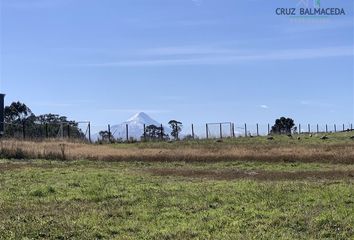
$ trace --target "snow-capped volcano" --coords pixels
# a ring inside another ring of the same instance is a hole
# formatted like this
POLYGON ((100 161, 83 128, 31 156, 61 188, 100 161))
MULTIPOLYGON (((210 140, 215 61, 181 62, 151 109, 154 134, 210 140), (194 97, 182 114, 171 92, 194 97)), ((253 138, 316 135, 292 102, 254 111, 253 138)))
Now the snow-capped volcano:
MULTIPOLYGON (((150 116, 143 112, 139 112, 128 119, 128 120, 116 125, 111 126, 111 132, 112 136, 116 139, 119 139, 126 140, 127 136, 126 128, 128 124, 128 139, 132 138, 138 140, 140 140, 143 135, 144 131, 144 123, 146 127, 147 126, 152 125, 159 126, 162 124, 155 120, 150 117, 150 116)), ((165 131, 165 133, 170 133, 169 127, 163 126, 165 131)), ((93 138, 93 139, 97 140, 100 138, 99 134, 95 134, 93 138)))
POLYGON ((130 118, 125 122, 122 123, 125 124, 140 124, 144 125, 145 123, 146 127, 148 125, 155 125, 157 126, 161 124, 159 123, 153 119, 145 113, 143 112, 139 112, 130 118))

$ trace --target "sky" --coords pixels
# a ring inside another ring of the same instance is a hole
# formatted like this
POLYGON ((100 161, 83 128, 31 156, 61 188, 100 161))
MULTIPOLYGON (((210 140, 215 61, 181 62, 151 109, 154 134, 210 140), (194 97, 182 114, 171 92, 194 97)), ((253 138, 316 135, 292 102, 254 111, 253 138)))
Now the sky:
POLYGON ((321 18, 296 18, 276 15, 275 9, 301 7, 301 0, 146 0, 0 0, 1 13, 0 18, 0 91, 6 94, 6 104, 16 101, 24 102, 35 114, 58 113, 78 121, 87 120, 98 126, 122 122, 137 112, 144 111, 159 122, 168 122, 171 118, 187 123, 203 124, 207 122, 270 123, 280 116, 292 117, 298 123, 354 123, 354 30, 353 1, 343 0, 321 0, 321 7, 344 8, 346 15, 321 18))

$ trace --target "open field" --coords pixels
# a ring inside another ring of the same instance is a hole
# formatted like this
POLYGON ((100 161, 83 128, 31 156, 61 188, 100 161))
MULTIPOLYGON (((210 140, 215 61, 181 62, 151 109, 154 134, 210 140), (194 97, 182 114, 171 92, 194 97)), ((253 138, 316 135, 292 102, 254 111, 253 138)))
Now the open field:
POLYGON ((76 143, 54 142, 42 143, 5 141, 1 142, 0 179, 0 239, 208 239, 354 239, 354 140, 344 133, 331 136, 327 141, 303 136, 301 140, 279 137, 272 141, 262 138, 227 140, 221 143, 213 141, 164 143, 145 143, 110 145, 89 145, 76 143))
POLYGON ((68 160, 79 160, 83 159, 109 161, 189 161, 209 162, 222 161, 232 161, 236 160, 270 162, 328 162, 354 164, 354 139, 349 138, 354 134, 350 132, 328 135, 329 139, 325 140, 321 140, 319 136, 310 137, 306 135, 302 135, 300 140, 283 136, 278 136, 273 140, 269 140, 265 137, 249 138, 224 139, 221 143, 214 140, 186 141, 176 142, 146 142, 127 144, 97 145, 84 144, 80 143, 51 141, 43 142, 37 142, 5 140, 0 143, 0 158, 31 159, 68 160))
POLYGON ((0 164, 0 239, 18 239, 24 237, 38 239, 110 239, 134 239, 138 238, 153 239, 272 239, 350 239, 354 237, 354 195, 353 166, 345 164, 309 163, 272 163, 260 165, 256 162, 233 162, 231 166, 229 162, 209 163, 188 163, 174 162, 170 163, 73 161, 67 162, 38 160, 26 161, 2 160, 0 164), (228 175, 224 178, 210 171, 238 171, 245 176, 234 178, 228 175), (260 171, 265 177, 268 173, 270 178, 248 178, 247 173, 254 176, 260 171), (286 179, 286 173, 297 173, 299 178, 286 179), (338 172, 348 172, 341 176, 338 172), (277 172, 282 175, 278 180, 277 172), (160 172, 161 168, 168 172, 160 172))

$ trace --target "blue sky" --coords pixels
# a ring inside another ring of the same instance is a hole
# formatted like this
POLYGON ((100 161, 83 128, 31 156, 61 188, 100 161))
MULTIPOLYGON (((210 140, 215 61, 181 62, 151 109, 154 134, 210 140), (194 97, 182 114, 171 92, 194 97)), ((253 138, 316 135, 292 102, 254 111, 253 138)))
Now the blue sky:
POLYGON ((242 1, 228 0, 1 0, 1 91, 7 94, 6 102, 23 101, 37 114, 52 112, 65 115, 72 119, 92 121, 95 126, 110 123, 118 123, 125 120, 138 111, 144 111, 159 121, 166 122, 171 119, 178 119, 185 123, 199 123, 225 121, 256 123, 273 122, 275 118, 285 115, 303 123, 348 123, 354 121, 353 85, 354 73, 354 54, 353 39, 354 34, 353 1, 343 0, 321 0, 322 7, 338 7, 346 9, 346 16, 334 16, 326 18, 295 19, 274 14, 277 7, 296 7, 299 0, 246 0, 242 1))

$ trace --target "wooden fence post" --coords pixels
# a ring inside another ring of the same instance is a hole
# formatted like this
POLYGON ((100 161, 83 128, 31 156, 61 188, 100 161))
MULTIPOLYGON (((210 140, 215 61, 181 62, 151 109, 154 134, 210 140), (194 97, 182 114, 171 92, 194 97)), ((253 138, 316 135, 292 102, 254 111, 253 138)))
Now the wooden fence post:
POLYGON ((144 141, 146 141, 146 124, 144 124, 143 127, 143 133, 144 141))
POLYGON ((111 141, 111 131, 110 124, 108 124, 108 139, 110 143, 111 141))
POLYGON ((311 132, 311 128, 309 123, 308 125, 308 132, 310 135, 311 132))
POLYGON ((268 136, 270 133, 270 124, 268 122, 268 136))
POLYGON ((257 122, 256 126, 257 130, 257 136, 259 136, 259 126, 257 122))
POLYGON ((210 138, 209 137, 209 133, 208 124, 206 124, 206 139, 210 138))
POLYGON ((247 124, 245 123, 244 127, 245 125, 245 137, 247 137, 247 124))
POLYGON ((26 137, 26 132, 25 121, 23 121, 22 126, 23 135, 23 139, 27 138, 26 137))
POLYGON ((326 133, 328 133, 328 125, 326 123, 326 133))
POLYGON ((126 140, 128 143, 129 139, 129 128, 127 123, 126 125, 126 140))
POLYGON ((191 125, 192 131, 192 138, 194 139, 195 138, 194 131, 194 124, 191 125))
POLYGON ((70 138, 70 124, 68 124, 67 127, 67 137, 70 138))
POLYGON ((48 131, 48 123, 45 124, 45 128, 46 138, 50 137, 49 136, 48 131))
POLYGON ((219 127, 220 129, 219 128, 220 134, 220 138, 222 139, 223 138, 222 133, 222 125, 221 122, 219 127))
POLYGON ((88 130, 89 138, 89 142, 92 143, 91 134, 91 124, 89 121, 88 126, 88 130))
POLYGON ((317 135, 319 132, 319 125, 317 124, 316 126, 317 130, 317 135))
POLYGON ((299 124, 299 130, 298 131, 300 135, 301 133, 301 124, 299 124))
POLYGON ((163 126, 164 125, 160 124, 160 135, 162 141, 163 139, 163 126))
POLYGON ((336 125, 335 123, 334 125, 334 132, 336 133, 337 132, 336 125))

